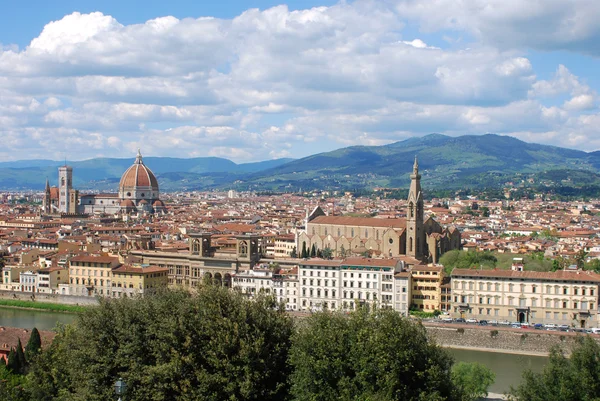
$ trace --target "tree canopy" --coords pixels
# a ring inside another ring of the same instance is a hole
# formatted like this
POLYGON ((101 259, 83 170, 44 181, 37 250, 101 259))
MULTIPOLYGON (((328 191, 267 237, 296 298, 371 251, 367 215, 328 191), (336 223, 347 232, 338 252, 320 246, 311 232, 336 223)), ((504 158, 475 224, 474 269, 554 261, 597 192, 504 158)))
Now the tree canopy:
POLYGON ((359 400, 405 400, 461 400, 451 381, 451 369, 453 360, 448 353, 429 340, 422 325, 413 323, 392 310, 384 309, 369 311, 364 307, 347 316, 341 313, 320 312, 312 315, 299 328, 293 339, 290 360, 293 366, 292 383, 292 399, 299 401, 359 400))
POLYGON ((578 338, 578 345, 574 347, 571 357, 567 358, 559 348, 554 348, 551 352, 549 360, 541 373, 535 373, 530 370, 524 371, 522 383, 517 387, 511 390, 510 399, 514 401, 591 401, 600 399, 600 345, 592 338, 588 336, 578 338))
POLYGON ((128 386, 126 397, 128 401, 213 399, 218 400, 283 400, 287 398, 289 369, 287 362, 293 324, 283 309, 270 298, 259 296, 252 302, 240 294, 214 286, 203 286, 195 296, 183 291, 170 291, 142 299, 101 300, 100 306, 82 314, 76 323, 62 328, 49 348, 40 354, 30 376, 31 398, 42 400, 107 400, 114 396, 113 384, 122 376, 128 386))

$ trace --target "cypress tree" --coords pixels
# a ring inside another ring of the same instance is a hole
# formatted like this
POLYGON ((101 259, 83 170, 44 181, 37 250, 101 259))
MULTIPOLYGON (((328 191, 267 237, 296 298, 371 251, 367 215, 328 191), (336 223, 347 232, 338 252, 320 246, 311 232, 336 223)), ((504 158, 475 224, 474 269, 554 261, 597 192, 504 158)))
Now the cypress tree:
POLYGON ((19 371, 18 361, 14 347, 13 349, 12 347, 8 355, 7 362, 7 367, 11 372, 16 373, 19 371))
POLYGON ((24 373, 24 372, 26 365, 26 360, 22 345, 20 338, 19 337, 17 347, 15 352, 18 362, 18 368, 17 373, 24 373))
POLYGON ((311 257, 316 257, 316 248, 315 244, 313 244, 311 249, 310 256, 311 257))
POLYGON ((306 247, 306 243, 307 242, 303 241, 301 255, 302 258, 304 259, 308 257, 308 252, 306 247))
POLYGON ((27 344, 25 348, 25 354, 26 360, 30 362, 34 356, 38 354, 41 349, 41 338, 39 332, 36 327, 32 329, 31 335, 27 344))

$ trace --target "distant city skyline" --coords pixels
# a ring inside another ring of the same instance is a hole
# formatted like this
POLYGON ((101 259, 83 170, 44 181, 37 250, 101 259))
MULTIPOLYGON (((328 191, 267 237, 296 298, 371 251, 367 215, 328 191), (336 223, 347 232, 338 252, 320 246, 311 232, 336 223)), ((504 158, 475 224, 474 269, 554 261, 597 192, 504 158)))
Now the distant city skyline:
POLYGON ((218 156, 240 163, 284 157, 298 158, 351 145, 380 145, 435 132, 450 135, 497 133, 533 142, 589 151, 600 149, 600 113, 598 106, 600 39, 600 3, 590 0, 536 0, 527 2, 499 0, 295 1, 223 1, 219 2, 101 1, 80 2, 36 0, 4 7, 0 20, 0 156, 5 161, 28 159, 80 160, 98 157, 131 157, 140 147, 145 156, 197 157, 218 156))

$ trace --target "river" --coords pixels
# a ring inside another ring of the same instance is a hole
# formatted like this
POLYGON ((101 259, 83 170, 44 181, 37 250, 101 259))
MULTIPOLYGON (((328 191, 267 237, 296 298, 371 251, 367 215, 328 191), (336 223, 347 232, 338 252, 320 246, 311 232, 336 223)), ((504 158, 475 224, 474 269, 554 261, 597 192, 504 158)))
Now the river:
MULTIPOLYGON (((466 350, 462 349, 448 349, 457 361, 478 362, 487 366, 496 374, 496 382, 490 387, 489 392, 502 393, 509 390, 511 386, 517 386, 521 380, 521 374, 525 369, 530 368, 536 372, 540 372, 547 361, 547 357, 531 356, 526 356, 502 353, 466 350)), ((50 330, 55 327, 57 323, 68 324, 74 322, 77 314, 44 311, 29 309, 17 309, 0 307, 0 326, 29 328, 36 327, 41 330, 50 330)))
POLYGON ((530 369, 536 372, 541 372, 548 359, 548 357, 519 355, 495 352, 491 352, 457 349, 449 349, 451 353, 457 361, 472 362, 478 362, 490 368, 496 375, 495 383, 490 386, 489 391, 495 393, 503 393, 509 390, 511 386, 516 387, 521 381, 521 377, 524 370, 530 369))
POLYGON ((54 312, 41 310, 8 308, 4 307, 0 307, 0 326, 13 327, 17 327, 31 329, 35 327, 39 330, 50 330, 54 328, 57 323, 66 324, 72 323, 78 315, 70 313, 54 312))

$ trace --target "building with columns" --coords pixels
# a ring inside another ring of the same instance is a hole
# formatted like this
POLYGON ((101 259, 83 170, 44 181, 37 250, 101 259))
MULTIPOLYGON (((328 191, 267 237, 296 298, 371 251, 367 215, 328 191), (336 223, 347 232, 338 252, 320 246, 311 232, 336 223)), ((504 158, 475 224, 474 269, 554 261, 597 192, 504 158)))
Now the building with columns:
POLYGON ((362 254, 366 252, 383 257, 409 256, 418 261, 429 263, 437 263, 441 255, 449 250, 460 249, 461 245, 461 236, 459 230, 454 227, 443 228, 432 216, 425 218, 423 196, 420 182, 421 178, 418 162, 415 157, 409 193, 406 218, 387 219, 338 216, 328 216, 318 207, 307 216, 304 230, 298 233, 296 247, 299 256, 303 249, 311 250, 314 244, 316 249, 330 248, 335 256, 344 257, 362 254))

